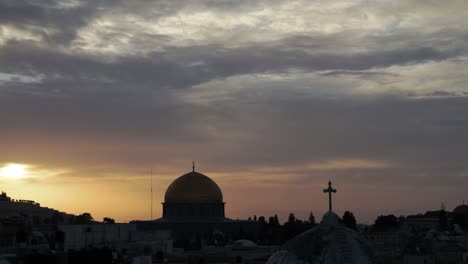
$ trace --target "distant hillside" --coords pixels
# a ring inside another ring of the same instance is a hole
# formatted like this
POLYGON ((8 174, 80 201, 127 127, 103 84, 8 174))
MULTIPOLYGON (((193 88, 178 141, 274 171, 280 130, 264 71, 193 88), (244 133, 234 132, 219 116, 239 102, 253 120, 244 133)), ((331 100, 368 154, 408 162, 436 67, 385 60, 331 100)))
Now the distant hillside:
POLYGON ((20 218, 29 219, 35 224, 67 223, 71 223, 75 217, 74 215, 65 213, 51 208, 45 207, 41 207, 40 204, 30 200, 18 200, 12 199, 3 191, 0 196, 0 219, 11 218, 20 218))

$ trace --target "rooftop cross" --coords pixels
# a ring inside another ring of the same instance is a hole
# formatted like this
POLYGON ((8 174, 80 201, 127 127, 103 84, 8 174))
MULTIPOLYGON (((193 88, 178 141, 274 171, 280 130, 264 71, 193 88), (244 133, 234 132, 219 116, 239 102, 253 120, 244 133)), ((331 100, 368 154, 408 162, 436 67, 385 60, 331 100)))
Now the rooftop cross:
POLYGON ((192 161, 192 169, 194 173, 195 171, 195 161, 192 161))
POLYGON ((334 190, 332 187, 332 185, 331 181, 329 181, 328 186, 328 188, 326 189, 324 189, 324 193, 328 193, 329 195, 329 211, 332 211, 332 193, 336 193, 337 192, 335 188, 334 190))

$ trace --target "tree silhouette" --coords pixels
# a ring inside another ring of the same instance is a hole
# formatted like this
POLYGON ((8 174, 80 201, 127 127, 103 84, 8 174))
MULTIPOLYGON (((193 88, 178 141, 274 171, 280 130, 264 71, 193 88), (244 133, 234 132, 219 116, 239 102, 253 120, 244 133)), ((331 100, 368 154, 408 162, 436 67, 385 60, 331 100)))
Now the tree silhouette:
POLYGON ((115 222, 115 220, 111 218, 107 217, 104 217, 103 219, 103 223, 110 224, 114 224, 115 222))
POLYGON ((277 223, 278 219, 273 216, 270 216, 269 219, 268 224, 273 227, 276 227, 280 225, 278 221, 277 223))
POLYGON ((352 212, 348 211, 346 211, 343 216, 342 218, 343 224, 344 226, 354 230, 356 230, 356 220, 352 212))
POLYGON ((87 213, 87 212, 77 216, 76 219, 76 223, 79 224, 91 224, 93 220, 93 218, 90 213, 87 213))
POLYGON ((260 216, 258 219, 258 222, 263 223, 261 224, 266 223, 266 220, 264 216, 260 216))
POLYGON ((393 215, 385 215, 387 216, 380 215, 382 216, 378 216, 378 217, 375 221, 374 227, 377 229, 385 230, 393 228, 398 228, 400 224, 397 217, 393 215))
POLYGON ((290 213, 288 219, 288 221, 283 225, 283 229, 285 233, 285 239, 288 240, 293 237, 298 235, 306 230, 307 228, 303 221, 300 220, 295 217, 294 213, 290 213))
POLYGON ((398 218, 399 223, 401 223, 405 222, 406 218, 404 215, 400 215, 398 218))
POLYGON ((296 221, 296 218, 294 213, 290 213, 288 217, 288 222, 292 222, 291 223, 296 221))
POLYGON ((314 215, 312 211, 311 211, 309 215, 309 219, 308 220, 310 225, 312 225, 312 226, 316 224, 316 220, 314 215))

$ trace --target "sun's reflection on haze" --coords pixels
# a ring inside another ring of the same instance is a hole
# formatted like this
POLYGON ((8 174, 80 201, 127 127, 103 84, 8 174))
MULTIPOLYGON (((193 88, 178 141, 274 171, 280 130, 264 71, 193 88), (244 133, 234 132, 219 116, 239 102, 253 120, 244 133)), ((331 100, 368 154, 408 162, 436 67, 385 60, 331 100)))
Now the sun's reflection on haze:
POLYGON ((5 178, 14 179, 19 179, 27 177, 28 173, 28 168, 29 166, 22 164, 12 163, 8 163, 1 167, 0 170, 0 176, 5 178))

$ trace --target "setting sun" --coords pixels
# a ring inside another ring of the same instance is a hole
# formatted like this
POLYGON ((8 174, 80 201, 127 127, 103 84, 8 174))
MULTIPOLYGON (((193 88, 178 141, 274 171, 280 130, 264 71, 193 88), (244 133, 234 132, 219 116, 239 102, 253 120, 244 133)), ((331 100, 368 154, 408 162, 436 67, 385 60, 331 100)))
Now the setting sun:
POLYGON ((27 171, 27 167, 26 165, 11 163, 6 165, 0 169, 0 176, 7 178, 16 179, 24 178, 26 175, 27 171))

